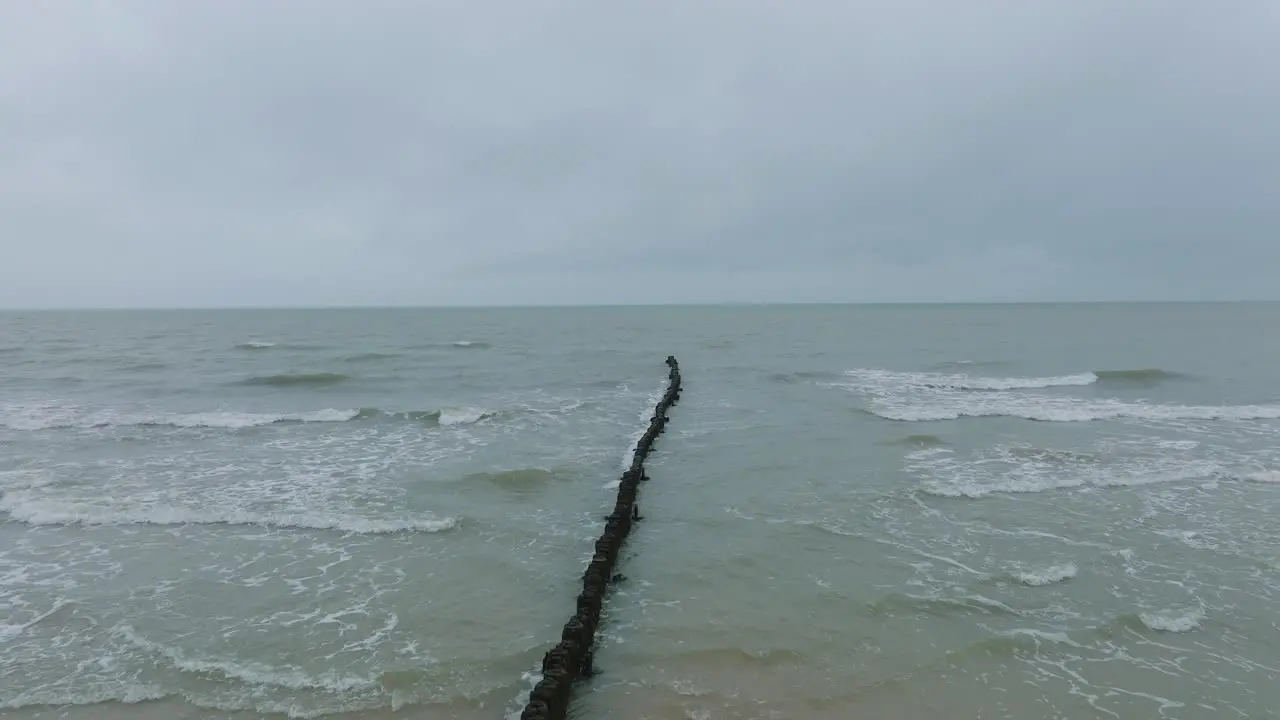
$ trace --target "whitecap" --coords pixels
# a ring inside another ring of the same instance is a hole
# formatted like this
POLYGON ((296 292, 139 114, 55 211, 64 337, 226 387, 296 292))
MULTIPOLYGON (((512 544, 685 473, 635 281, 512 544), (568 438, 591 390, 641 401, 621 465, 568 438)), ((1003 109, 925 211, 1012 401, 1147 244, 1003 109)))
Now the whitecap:
POLYGON ((1151 630, 1178 633, 1184 633, 1198 628, 1204 618, 1204 611, 1197 609, 1188 610, 1165 610, 1151 613, 1145 612, 1140 613, 1138 617, 1145 626, 1151 630))
POLYGON ((1078 567, 1073 561, 1040 569, 1016 573, 1014 577, 1021 583, 1028 586, 1036 587, 1054 584, 1075 578, 1078 572, 1078 567))
POLYGON ((866 384, 878 387, 891 386, 913 386, 921 388, 945 390, 984 390, 989 391, 1079 386, 1091 385, 1098 381, 1098 376, 1092 372, 1058 376, 1034 377, 985 377, 957 374, 914 372, 899 372, 870 369, 849 370, 846 375, 866 384))

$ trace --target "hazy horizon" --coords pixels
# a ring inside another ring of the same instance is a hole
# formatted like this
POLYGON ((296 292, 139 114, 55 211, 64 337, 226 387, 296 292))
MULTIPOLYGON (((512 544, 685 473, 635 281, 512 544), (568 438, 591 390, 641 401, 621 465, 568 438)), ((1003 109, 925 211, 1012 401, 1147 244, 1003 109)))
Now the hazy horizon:
POLYGON ((0 313, 150 312, 293 311, 408 310, 506 310, 569 309, 689 308, 738 307, 846 307, 963 306, 1130 305, 1280 305, 1277 299, 1176 300, 1079 300, 983 301, 851 301, 844 302, 774 301, 681 302, 663 303, 532 304, 446 305, 278 305, 134 307, 118 306, 78 307, 0 307, 0 313))
POLYGON ((0 12, 0 306, 19 308, 459 306, 676 304, 1275 300, 1280 259, 1280 124, 1280 65, 1272 61, 1280 4, 1171 2, 1120 5, 1102 0, 1056 0, 1014 7, 998 0, 744 4, 720 0, 626 0, 606 6, 574 0, 515 5, 319 0, 302 6, 241 0, 107 0, 91 3, 6 3, 0 12))

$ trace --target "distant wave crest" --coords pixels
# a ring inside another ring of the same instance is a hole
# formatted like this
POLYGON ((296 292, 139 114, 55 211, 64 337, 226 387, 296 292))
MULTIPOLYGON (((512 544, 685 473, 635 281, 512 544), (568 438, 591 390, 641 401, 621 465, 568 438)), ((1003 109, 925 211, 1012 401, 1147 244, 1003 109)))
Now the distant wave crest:
POLYGON ((216 428, 236 429, 263 426, 277 423, 346 422, 355 419, 360 413, 356 410, 328 409, 297 413, 254 413, 225 411, 181 414, 141 415, 130 415, 108 412, 102 412, 85 415, 77 413, 74 408, 62 408, 55 406, 38 406, 29 408, 19 408, 0 416, 0 426, 13 430, 30 431, 66 429, 84 429, 133 426, 138 427, 216 428))
POLYGON ((417 423, 430 427, 447 427, 469 425, 499 417, 503 413, 482 408, 464 407, 416 411, 385 411, 377 408, 343 409, 332 408, 305 412, 279 413, 264 413, 225 411, 186 413, 128 413, 109 410, 88 412, 76 407, 52 405, 12 406, 0 410, 0 428, 19 431, 40 431, 131 427, 216 428, 233 430, 293 423, 339 423, 388 419, 392 421, 417 423))
POLYGON ((235 345, 235 349, 244 350, 263 350, 277 347, 277 343, 273 342, 257 341, 247 341, 235 345))
POLYGON ((314 373, 290 373, 255 376, 244 380, 240 384, 250 386, 266 386, 283 387, 306 386, 328 386, 346 382, 352 378, 348 374, 329 372, 318 372, 314 373))
POLYGON ((1101 383, 1150 385, 1169 380, 1190 379, 1189 375, 1159 368, 1145 368, 1141 369, 1111 370, 1095 370, 1094 373, 1101 383))
POLYGON ((397 353, 373 352, 367 352, 365 353, 359 353, 348 356, 345 359, 346 362, 356 363, 373 362, 388 360, 398 357, 397 353))
POLYGON ((1127 403, 1111 400, 1091 401, 1057 398, 1000 398, 978 403, 945 403, 931 406, 922 404, 884 405, 868 410, 873 414, 885 419, 909 422, 921 422, 953 420, 965 417, 1012 417, 1041 422, 1083 422, 1126 419, 1158 421, 1189 420, 1261 420, 1280 419, 1280 406, 1261 405, 1243 406, 1198 406, 1127 403))

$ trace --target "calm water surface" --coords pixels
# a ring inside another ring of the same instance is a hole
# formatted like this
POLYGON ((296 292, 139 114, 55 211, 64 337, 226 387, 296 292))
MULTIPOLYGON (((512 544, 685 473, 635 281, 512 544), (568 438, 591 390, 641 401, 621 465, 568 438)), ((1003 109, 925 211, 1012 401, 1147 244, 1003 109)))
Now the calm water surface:
POLYGON ((517 711, 541 655, 557 639, 619 473, 665 381, 665 356, 679 357, 687 389, 654 456, 641 500, 647 519, 630 541, 597 658, 603 673, 579 694, 584 718, 1280 718, 1280 306, 1264 304, 0 313, 0 718, 500 718, 517 711))

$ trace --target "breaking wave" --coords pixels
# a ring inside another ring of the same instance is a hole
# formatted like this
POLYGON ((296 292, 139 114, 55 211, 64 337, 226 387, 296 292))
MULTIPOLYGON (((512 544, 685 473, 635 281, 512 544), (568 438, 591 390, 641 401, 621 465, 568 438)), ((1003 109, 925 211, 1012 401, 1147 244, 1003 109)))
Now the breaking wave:
POLYGON ((341 693, 347 693, 377 686, 378 677, 345 676, 334 672, 318 676, 309 674, 294 665, 278 668, 250 661, 209 658, 191 657, 180 649, 162 645, 144 638, 128 623, 120 623, 112 632, 135 647, 146 652, 162 655, 177 669, 184 672, 220 675, 224 677, 254 685, 268 685, 296 691, 307 690, 324 690, 341 693))
POLYGON ((982 377, 959 374, 916 372, 898 372, 870 369, 856 369, 844 373, 859 387, 873 390, 904 389, 961 390, 990 391, 1090 385, 1098 381, 1098 377, 1091 372, 1072 375, 1041 377, 982 377))
POLYGON ((1044 422, 1080 422, 1129 419, 1156 421, 1187 420, 1249 420, 1280 419, 1280 405, 1216 406, 1161 405, 1139 403, 1127 403, 1115 400, 1085 400, 1070 398, 998 394, 973 399, 943 398, 931 403, 917 401, 895 402, 879 402, 867 412, 888 420, 915 422, 953 420, 965 417, 975 418, 1004 416, 1044 422))
POLYGON ((1063 564, 1039 569, 1014 573, 1013 578, 1022 584, 1032 587, 1040 587, 1059 583, 1076 577, 1079 569, 1075 563, 1068 562, 1063 564))
POLYGON ((1201 420, 1263 420, 1280 419, 1280 405, 1251 405, 1225 406, 1154 404, 1141 401, 1129 402, 1113 398, 1097 399, 1060 394, 1023 392, 1052 388, 1090 385, 1100 382, 1148 382, 1155 378, 1182 377, 1162 369, 1121 370, 1048 377, 981 378, 964 375, 860 369, 846 372, 847 381, 834 384, 865 396, 870 400, 864 411, 884 419, 908 422, 946 421, 967 417, 989 417, 1004 416, 1044 422, 1076 422, 1129 419, 1151 421, 1201 420))
POLYGON ((1158 368, 1099 370, 1065 375, 1033 377, 987 377, 958 373, 914 372, 900 372, 872 369, 855 369, 844 373, 859 385, 874 389, 897 387, 902 389, 917 388, 937 390, 974 391, 999 391, 1116 384, 1150 385, 1165 380, 1190 378, 1183 374, 1158 368))
POLYGON ((1250 473, 1243 476, 1248 481, 1260 483, 1280 483, 1280 471, 1274 470, 1262 470, 1250 473))
POLYGON ((540 490, 556 479, 556 474, 546 469, 534 467, 503 471, 476 473, 466 476, 465 480, 469 482, 488 482, 499 488, 517 493, 523 493, 540 490))
POLYGON ((385 417, 424 424, 430 426, 452 426, 473 424, 497 417, 500 413, 481 408, 469 407, 422 411, 386 411, 376 408, 363 408, 356 412, 355 418, 370 419, 385 417))
POLYGON ((1118 623, 1122 625, 1139 629, 1144 628, 1152 631, 1178 633, 1185 633, 1199 628, 1206 615, 1202 608, 1180 610, 1170 609, 1152 612, 1141 612, 1134 615, 1127 615, 1119 618, 1118 623))
POLYGON ((251 377, 241 382, 242 385, 257 386, 289 387, 300 386, 329 386, 345 382, 352 378, 344 373, 323 372, 317 373, 290 373, 251 377))
POLYGON ((451 347, 462 349, 487 349, 491 347, 491 344, 483 341, 462 340, 458 340, 450 343, 451 347))
POLYGON ((235 349, 244 350, 262 350, 277 347, 277 343, 273 342, 253 341, 249 341, 234 345, 235 349))

